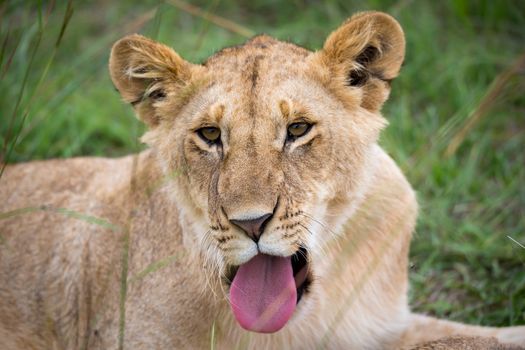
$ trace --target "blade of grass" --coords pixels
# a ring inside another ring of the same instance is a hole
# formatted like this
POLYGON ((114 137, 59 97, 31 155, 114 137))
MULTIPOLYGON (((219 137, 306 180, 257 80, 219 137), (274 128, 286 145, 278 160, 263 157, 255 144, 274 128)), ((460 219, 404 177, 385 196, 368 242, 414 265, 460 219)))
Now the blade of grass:
POLYGON ((0 180, 2 176, 11 154, 17 141, 29 113, 29 109, 37 92, 45 79, 54 60, 63 36, 73 14, 72 0, 69 0, 67 6, 64 16, 61 29, 54 48, 38 81, 30 96, 20 122, 19 128, 15 134, 13 142, 11 139, 11 134, 13 130, 14 124, 20 104, 22 99, 33 62, 39 47, 53 7, 53 2, 49 5, 47 14, 42 22, 41 7, 39 7, 39 28, 37 42, 34 47, 28 66, 25 73, 24 78, 13 113, 10 120, 5 139, 0 160, 0 180))
MULTIPOLYGON (((123 248, 121 260, 121 283, 120 290, 119 321, 118 344, 118 349, 123 350, 124 347, 126 307, 128 284, 129 263, 132 220, 134 216, 134 209, 132 205, 129 208, 127 226, 123 236, 123 248)), ((137 173, 138 161, 138 153, 133 156, 132 168, 130 180, 130 187, 131 193, 138 193, 135 174, 137 173)))
POLYGON ((151 20, 151 27, 146 32, 147 36, 148 36, 156 40, 158 40, 159 32, 161 27, 163 11, 162 10, 162 6, 168 6, 166 5, 161 3, 155 10, 155 14, 151 20))
POLYGON ((123 236, 123 248, 121 260, 122 261, 121 274, 120 298, 119 305, 119 321, 118 344, 118 349, 121 350, 124 348, 125 324, 125 319, 127 291, 128 287, 127 280, 128 271, 129 255, 129 251, 130 233, 129 226, 123 236))
MULTIPOLYGON (((124 29, 115 33, 113 31, 108 35, 103 36, 99 41, 91 45, 91 50, 85 55, 76 60, 65 69, 61 70, 62 77, 75 70, 81 72, 75 75, 75 78, 67 84, 67 91, 62 93, 57 94, 39 110, 47 110, 50 105, 60 106, 60 103, 75 92, 75 87, 78 87, 83 82, 93 77, 93 75, 99 67, 96 65, 90 65, 88 69, 78 70, 78 67, 83 66, 87 60, 97 61, 92 58, 105 55, 109 44, 120 36, 125 34, 139 31, 148 21, 155 17, 158 8, 154 8, 132 20, 119 26, 124 29)), ((42 114, 37 111, 38 115, 30 121, 28 125, 21 130, 18 142, 26 138, 29 134, 38 124, 42 122, 49 113, 39 117, 38 116, 42 114)), ((54 112, 52 108, 49 112, 54 112)))
POLYGON ((167 2, 172 5, 178 8, 195 16, 200 17, 215 24, 216 25, 223 28, 247 38, 254 36, 256 33, 246 27, 245 27, 223 17, 207 12, 196 6, 190 4, 186 2, 179 0, 168 0, 167 2))
POLYGON ((69 0, 66 9, 63 22, 56 42, 55 45, 55 49, 59 49, 58 48, 63 37, 66 29, 74 12, 72 4, 72 0, 69 0))
POLYGON ((52 212, 83 221, 118 232, 122 230, 120 226, 113 224, 106 220, 93 216, 69 209, 65 208, 57 208, 47 205, 41 205, 43 206, 29 207, 21 208, 12 210, 7 212, 0 213, 0 220, 11 218, 15 216, 36 212, 42 211, 43 212, 52 212))
POLYGON ((216 344, 215 337, 215 319, 212 324, 211 334, 210 338, 210 348, 211 350, 215 350, 215 342, 216 344))
POLYGON ((525 246, 513 238, 507 235, 508 238, 522 248, 525 249, 525 246))
POLYGON ((36 54, 38 48, 42 37, 42 31, 38 30, 37 37, 35 45, 34 43, 32 54, 31 54, 29 63, 23 77, 22 82, 15 105, 13 112, 9 121, 3 147, 0 156, 0 162, 4 164, 0 167, 0 178, 1 178, 7 162, 9 157, 10 150, 9 145, 12 131, 18 110, 24 94, 26 86, 36 54))
POLYGON ((150 264, 140 272, 133 276, 129 279, 128 284, 137 282, 139 280, 143 278, 149 274, 157 271, 167 266, 171 263, 178 259, 179 259, 181 254, 175 254, 156 261, 150 264))
MULTIPOLYGON (((194 53, 195 52, 199 51, 202 46, 204 42, 204 39, 209 29, 211 21, 205 21, 204 25, 197 38, 196 43, 193 49, 194 53)), ((213 0, 210 5, 206 12, 208 14, 213 13, 213 12, 219 4, 220 0, 213 0)))
POLYGON ((445 152, 445 156, 448 157, 452 156, 457 150, 463 142, 467 135, 497 102, 503 93, 505 87, 511 78, 523 70, 525 70, 525 53, 518 57, 510 67, 497 76, 489 89, 475 110, 468 117, 461 128, 452 138, 445 152))
MULTIPOLYGON (((0 67, 2 67, 5 54, 5 53, 7 49, 7 45, 9 38, 10 34, 9 27, 8 28, 5 37, 3 41, 1 50, 0 51, 0 67)), ((0 80, 3 76, 3 74, 0 78, 0 80)), ((5 69, 4 72, 6 71, 5 69)))
POLYGON ((7 5, 8 5, 6 0, 5 2, 4 0, 4 2, 0 4, 0 22, 4 19, 4 15, 6 11, 7 5))
MULTIPOLYGON (((404 232, 405 228, 402 221, 399 217, 391 213, 389 218, 384 218, 385 222, 395 222, 396 224, 391 231, 390 236, 380 242, 375 243, 377 255, 370 260, 366 269, 357 279, 350 292, 342 296, 340 307, 331 321, 321 338, 317 349, 327 349, 332 336, 346 314, 363 291, 369 278, 374 274, 383 262, 383 257, 389 254, 389 250, 395 245, 391 244, 404 232)), ((360 235, 346 242, 342 248, 341 256, 350 257, 357 252, 358 246, 371 238, 360 235)), ((338 268, 343 267, 339 264, 338 268)))
MULTIPOLYGON (((21 41, 20 38, 15 39, 16 43, 6 62, 0 75, 0 80, 2 80, 5 76, 9 69, 13 61, 13 59, 15 55, 21 41)), ((6 35, 5 44, 6 45, 7 45, 7 41, 8 39, 6 35)), ((2 61, 0 62, 3 62, 3 58, 2 56, 2 61)), ((2 55, 4 54, 3 52, 2 55)))

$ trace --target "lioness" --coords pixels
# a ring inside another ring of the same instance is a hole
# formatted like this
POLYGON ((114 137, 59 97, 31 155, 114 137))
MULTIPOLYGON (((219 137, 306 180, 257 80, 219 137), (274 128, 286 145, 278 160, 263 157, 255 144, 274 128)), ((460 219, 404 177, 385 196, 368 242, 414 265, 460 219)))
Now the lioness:
POLYGON ((9 166, 0 182, 1 241, 0 252, 0 344, 2 349, 151 349, 196 348, 307 349, 387 349, 404 348, 452 335, 493 336, 503 342, 525 345, 525 327, 501 329, 462 325, 411 313, 407 303, 407 255, 418 209, 414 192, 392 159, 377 144, 379 132, 387 124, 379 113, 404 58, 405 43, 402 29, 393 18, 380 12, 358 13, 330 35, 318 53, 266 36, 257 36, 241 46, 223 49, 201 65, 188 63, 170 48, 138 35, 126 36, 113 46, 109 66, 114 85, 150 129, 141 139, 151 147, 140 154, 119 159, 83 158, 37 162, 9 166))

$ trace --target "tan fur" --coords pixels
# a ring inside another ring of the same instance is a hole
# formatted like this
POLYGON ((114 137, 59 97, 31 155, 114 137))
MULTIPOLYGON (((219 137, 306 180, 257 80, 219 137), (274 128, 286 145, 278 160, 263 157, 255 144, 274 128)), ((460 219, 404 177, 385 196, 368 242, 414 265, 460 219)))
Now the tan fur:
POLYGON ((386 123, 378 111, 389 95, 390 81, 397 76, 404 56, 404 35, 398 23, 385 13, 358 13, 329 36, 322 50, 314 52, 264 36, 257 36, 242 46, 221 50, 202 65, 190 64, 169 48, 138 35, 127 36, 114 45, 110 60, 110 74, 125 101, 132 103, 139 117, 150 127, 143 139, 151 148, 138 155, 117 159, 83 158, 10 165, 0 181, 0 229, 0 343, 2 349, 116 349, 120 343, 127 349, 210 348, 213 334, 216 348, 292 349, 399 349, 453 335, 493 336, 501 341, 525 345, 525 327, 497 329, 462 325, 410 313, 407 302, 407 266, 409 245, 417 214, 415 193, 391 158, 376 144, 379 133, 386 123), (270 335, 250 333, 239 328, 230 311, 225 275, 231 267, 248 261, 258 250, 254 242, 228 220, 255 217, 276 210, 257 247, 266 254, 289 256, 301 246, 308 249, 313 283, 300 302, 292 318, 282 330, 270 335), (309 133, 293 142, 285 142, 287 125, 302 120, 315 124, 309 133), (222 146, 209 146, 195 132, 206 125, 221 128, 222 146))
POLYGON ((488 338, 484 337, 450 337, 418 345, 409 349, 412 350, 521 350, 525 349, 524 347, 513 345, 503 344, 497 341, 497 339, 492 337, 488 338))

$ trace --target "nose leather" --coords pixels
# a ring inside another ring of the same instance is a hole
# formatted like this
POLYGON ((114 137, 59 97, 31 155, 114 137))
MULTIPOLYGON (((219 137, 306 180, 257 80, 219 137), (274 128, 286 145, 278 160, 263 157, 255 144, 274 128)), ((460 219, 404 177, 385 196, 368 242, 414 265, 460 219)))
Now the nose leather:
POLYGON ((256 218, 248 220, 235 220, 233 219, 229 221, 235 225, 242 229, 253 241, 257 243, 264 230, 264 228, 268 221, 272 218, 273 214, 269 213, 256 218))

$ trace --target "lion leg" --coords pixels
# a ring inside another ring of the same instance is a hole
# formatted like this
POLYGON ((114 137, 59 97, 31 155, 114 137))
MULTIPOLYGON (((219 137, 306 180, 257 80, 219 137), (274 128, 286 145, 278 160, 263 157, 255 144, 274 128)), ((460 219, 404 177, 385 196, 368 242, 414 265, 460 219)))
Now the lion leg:
POLYGON ((417 314, 411 314, 409 323, 401 339, 400 348, 410 348, 415 345, 434 341, 440 339, 458 336, 475 337, 493 337, 502 343, 525 346, 525 326, 509 327, 499 328, 468 325, 417 314))

